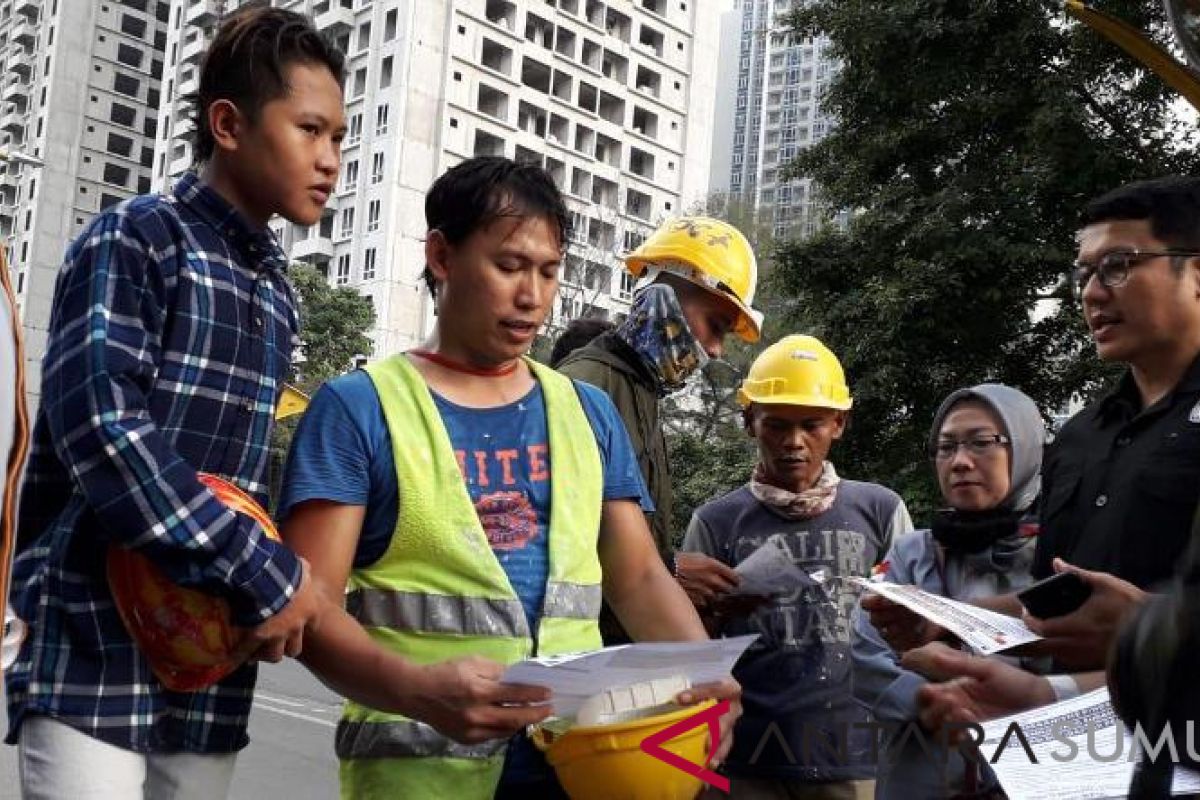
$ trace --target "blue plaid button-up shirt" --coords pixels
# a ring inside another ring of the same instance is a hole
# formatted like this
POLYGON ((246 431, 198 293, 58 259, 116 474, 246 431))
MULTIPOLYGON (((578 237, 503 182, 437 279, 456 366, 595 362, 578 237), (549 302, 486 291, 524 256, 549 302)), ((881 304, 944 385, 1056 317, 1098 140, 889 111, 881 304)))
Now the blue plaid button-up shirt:
POLYGON ((41 400, 23 494, 11 602, 31 631, 7 679, 11 743, 25 715, 47 714, 100 740, 140 752, 228 752, 244 747, 256 670, 248 665, 207 690, 186 694, 168 692, 158 682, 121 622, 105 578, 106 550, 112 542, 144 552, 175 581, 227 597, 238 625, 255 626, 286 605, 300 579, 299 561, 287 549, 268 539, 257 524, 226 509, 195 477, 198 470, 225 477, 263 502, 274 409, 298 333, 297 307, 278 244, 268 231, 251 227, 221 196, 188 174, 167 195, 138 196, 100 214, 69 249, 56 286, 43 371, 41 400))

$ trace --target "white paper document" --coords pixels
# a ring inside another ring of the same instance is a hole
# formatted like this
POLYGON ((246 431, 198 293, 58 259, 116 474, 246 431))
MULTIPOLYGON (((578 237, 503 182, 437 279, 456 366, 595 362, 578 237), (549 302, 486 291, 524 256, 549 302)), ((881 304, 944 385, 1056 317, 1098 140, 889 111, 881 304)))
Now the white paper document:
MULTIPOLYGON (((985 723, 981 755, 990 762, 1007 732, 1009 737, 996 762, 991 765, 1010 800, 1085 800, 1126 797, 1139 753, 1137 740, 1120 721, 1110 703, 1107 689, 1102 688, 1065 701, 985 723), (1033 763, 1012 728, 1015 721, 1038 763, 1033 763)), ((1187 794, 1200 791, 1200 773, 1176 766, 1171 794, 1187 794)), ((1176 753, 1186 754, 1186 732, 1175 732, 1176 753)), ((1166 757, 1171 752, 1165 744, 1158 757, 1166 757)), ((1156 742, 1148 742, 1152 750, 1156 742)))
POLYGON ((775 535, 769 537, 752 553, 734 568, 741 581, 731 595, 754 595, 768 597, 790 594, 802 586, 812 586, 815 580, 796 565, 795 559, 781 536, 775 535))
POLYGON ((915 586, 873 581, 860 578, 849 578, 852 582, 905 607, 929 621, 951 632, 978 653, 989 655, 1041 639, 1019 619, 927 592, 915 586))
POLYGON ((734 665, 748 646, 757 638, 757 633, 733 638, 694 642, 650 642, 616 646, 592 652, 526 660, 507 668, 501 679, 504 683, 540 686, 550 688, 556 717, 574 717, 588 697, 613 689, 681 675, 692 685, 717 681, 730 676, 734 665))

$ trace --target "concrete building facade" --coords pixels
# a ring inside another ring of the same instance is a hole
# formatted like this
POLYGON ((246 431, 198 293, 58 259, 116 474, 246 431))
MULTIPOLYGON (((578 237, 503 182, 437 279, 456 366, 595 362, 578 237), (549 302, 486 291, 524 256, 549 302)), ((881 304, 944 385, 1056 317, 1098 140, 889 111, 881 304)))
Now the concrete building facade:
MULTIPOLYGON (((730 193, 771 214, 772 235, 776 238, 809 236, 823 221, 823 213, 810 180, 782 180, 780 170, 803 149, 822 139, 833 128, 833 119, 823 112, 819 100, 838 68, 828 51, 828 42, 822 38, 800 40, 788 33, 785 16, 798 0, 737 0, 735 11, 723 16, 722 39, 736 61, 721 86, 720 103, 733 109, 732 119, 727 121, 728 150, 713 151, 714 169, 724 173, 713 177, 713 189, 730 193)), ((718 133, 718 143, 726 140, 718 133)))
POLYGON ((163 0, 0 0, 0 148, 24 153, 45 162, 42 167, 0 161, 0 239, 6 247, 25 332, 27 383, 31 401, 36 401, 55 280, 67 245, 99 210, 139 192, 150 191, 170 3, 163 0))
MULTIPOLYGON (((272 224, 292 259, 316 264, 333 284, 351 286, 372 299, 378 322, 372 338, 376 357, 416 345, 429 329, 434 311, 423 285, 424 195, 432 181, 449 167, 476 154, 499 154, 544 165, 565 192, 575 225, 553 324, 584 314, 617 316, 627 307, 632 283, 616 256, 636 246, 657 223, 700 202, 707 192, 717 69, 718 16, 704 13, 701 0, 278 0, 277 4, 312 16, 318 28, 332 36, 347 54, 347 135, 337 193, 320 223, 305 229, 277 220, 272 224)), ((153 186, 161 189, 191 165, 191 121, 182 98, 194 89, 204 48, 220 18, 238 4, 230 0, 175 0, 167 39, 166 98, 159 115, 153 186)))

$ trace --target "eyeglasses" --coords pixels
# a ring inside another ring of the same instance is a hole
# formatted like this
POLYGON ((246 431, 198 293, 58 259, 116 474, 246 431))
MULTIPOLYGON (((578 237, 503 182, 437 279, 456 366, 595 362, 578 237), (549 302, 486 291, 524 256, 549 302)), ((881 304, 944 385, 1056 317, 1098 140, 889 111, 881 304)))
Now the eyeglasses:
POLYGON ((987 457, 995 450, 1010 443, 1010 439, 1006 436, 1001 434, 979 434, 964 440, 945 439, 938 441, 931 446, 930 455, 937 460, 948 460, 953 458, 960 448, 964 448, 971 456, 980 457, 987 457))
POLYGON ((1126 283, 1131 269, 1139 264, 1158 257, 1187 257, 1200 256, 1199 251, 1169 250, 1154 251, 1133 249, 1107 253, 1095 262, 1076 261, 1071 272, 1071 288, 1076 299, 1081 299, 1085 288, 1093 275, 1097 276, 1103 286, 1116 289, 1126 283))

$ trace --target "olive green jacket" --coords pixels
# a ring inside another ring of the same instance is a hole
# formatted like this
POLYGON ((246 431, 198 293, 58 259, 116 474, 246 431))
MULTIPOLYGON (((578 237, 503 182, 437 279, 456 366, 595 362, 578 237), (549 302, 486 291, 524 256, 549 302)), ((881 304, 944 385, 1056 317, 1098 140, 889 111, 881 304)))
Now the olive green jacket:
MULTIPOLYGON (((674 552, 671 477, 665 437, 660 423, 658 381, 632 348, 612 333, 606 333, 568 355, 557 367, 561 373, 593 385, 608 393, 627 429, 652 501, 656 510, 647 519, 657 549, 665 564, 669 566, 674 552)), ((610 612, 601 618, 602 633, 609 644, 629 639, 622 634, 610 612)))

